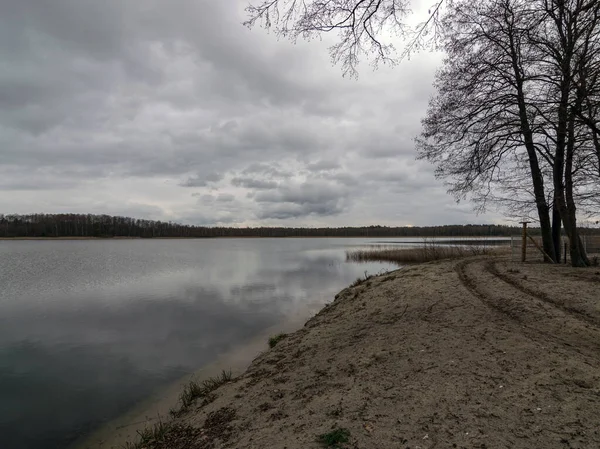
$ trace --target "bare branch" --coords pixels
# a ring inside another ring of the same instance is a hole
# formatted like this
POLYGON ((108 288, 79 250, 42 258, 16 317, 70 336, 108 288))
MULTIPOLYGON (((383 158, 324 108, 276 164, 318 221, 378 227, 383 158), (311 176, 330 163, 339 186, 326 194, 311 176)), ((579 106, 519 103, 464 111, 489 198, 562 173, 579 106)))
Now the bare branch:
POLYGON ((337 42, 329 48, 332 63, 341 64, 344 75, 356 76, 359 62, 361 56, 368 56, 375 67, 380 63, 395 64, 406 55, 422 45, 426 38, 427 32, 437 24, 442 5, 446 0, 438 0, 429 16, 428 20, 413 30, 405 23, 411 13, 410 6, 411 0, 263 0, 246 8, 248 18, 244 23, 248 28, 258 24, 282 37, 295 41, 299 38, 307 39, 320 38, 324 33, 337 32, 337 42), (410 36, 410 41, 399 59, 396 55, 396 49, 389 39, 395 36, 404 39, 410 36))

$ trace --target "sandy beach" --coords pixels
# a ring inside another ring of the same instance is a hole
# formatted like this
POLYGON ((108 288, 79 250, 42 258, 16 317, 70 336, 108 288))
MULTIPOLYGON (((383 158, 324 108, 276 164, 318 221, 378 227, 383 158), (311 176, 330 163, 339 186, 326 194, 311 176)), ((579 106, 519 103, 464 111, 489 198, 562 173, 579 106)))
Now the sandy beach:
MULTIPOLYGON (((269 349, 264 341, 263 351, 244 372, 194 404, 187 412, 165 424, 155 439, 134 447, 170 449, 207 448, 317 448, 326 445, 355 449, 378 448, 600 448, 600 268, 577 269, 533 263, 524 265, 499 257, 478 257, 456 261, 446 261, 412 266, 374 278, 340 292, 333 301, 302 327, 269 349)), ((95 448, 123 447, 124 442, 114 438, 95 448)))

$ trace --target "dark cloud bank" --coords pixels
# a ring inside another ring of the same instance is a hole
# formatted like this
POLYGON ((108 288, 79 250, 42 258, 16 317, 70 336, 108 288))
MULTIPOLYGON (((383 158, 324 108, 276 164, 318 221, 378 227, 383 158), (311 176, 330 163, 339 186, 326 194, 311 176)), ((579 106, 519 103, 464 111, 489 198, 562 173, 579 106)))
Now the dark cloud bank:
POLYGON ((418 133, 439 56, 423 53, 393 69, 383 68, 374 72, 365 64, 359 80, 342 79, 340 68, 330 66, 326 42, 292 44, 280 41, 258 29, 250 31, 242 26, 244 2, 235 0, 108 1, 58 0, 50 2, 1 0, 0 15, 0 207, 3 212, 92 212, 175 220, 198 224, 260 225, 298 225, 431 224, 497 221, 495 216, 476 217, 467 205, 456 205, 426 163, 416 161, 412 138, 418 133))

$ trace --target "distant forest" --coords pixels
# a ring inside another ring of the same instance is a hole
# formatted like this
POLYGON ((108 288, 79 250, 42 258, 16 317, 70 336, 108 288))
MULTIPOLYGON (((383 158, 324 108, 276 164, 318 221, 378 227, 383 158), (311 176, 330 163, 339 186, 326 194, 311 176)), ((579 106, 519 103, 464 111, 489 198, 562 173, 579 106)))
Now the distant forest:
MULTIPOLYGON (((516 226, 490 225, 453 225, 422 227, 395 227, 379 226, 324 228, 280 227, 211 227, 197 226, 116 216, 84 214, 31 214, 29 215, 0 215, 0 237, 10 238, 19 237, 91 237, 102 238, 121 237, 154 238, 203 238, 226 237, 410 237, 414 236, 429 237, 496 236, 506 236, 515 235, 520 232, 520 228, 516 226)), ((536 234, 535 227, 531 233, 536 234)))

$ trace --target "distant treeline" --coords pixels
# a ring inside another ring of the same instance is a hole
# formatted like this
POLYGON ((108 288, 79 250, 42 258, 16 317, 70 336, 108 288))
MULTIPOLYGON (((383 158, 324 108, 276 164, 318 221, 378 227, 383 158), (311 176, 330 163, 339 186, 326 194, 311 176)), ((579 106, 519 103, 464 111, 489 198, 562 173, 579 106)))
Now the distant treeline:
MULTIPOLYGON (((515 226, 491 225, 454 225, 423 227, 395 227, 379 226, 357 227, 323 228, 263 227, 246 228, 193 226, 174 223, 105 215, 79 214, 32 214, 28 215, 0 215, 0 237, 118 237, 163 238, 167 237, 180 238, 243 237, 409 237, 413 236, 434 237, 491 236, 506 236, 515 235, 520 232, 520 228, 515 226)), ((530 233, 535 234, 539 231, 534 228, 530 233)))

